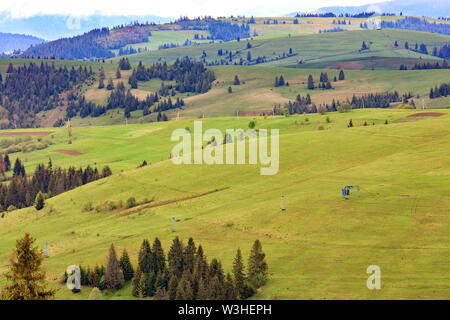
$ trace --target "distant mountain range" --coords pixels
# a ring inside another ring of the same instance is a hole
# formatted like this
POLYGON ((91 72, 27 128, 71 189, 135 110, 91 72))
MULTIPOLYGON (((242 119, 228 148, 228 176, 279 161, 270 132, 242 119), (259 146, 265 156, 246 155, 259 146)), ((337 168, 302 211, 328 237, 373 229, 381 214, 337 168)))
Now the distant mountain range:
MULTIPOLYGON (((401 11, 403 15, 423 17, 422 16, 437 18, 440 17, 450 17, 450 11, 449 0, 391 0, 393 1, 388 1, 358 6, 335 6, 318 8, 317 13, 324 13, 331 12, 337 15, 346 13, 353 14, 369 11, 375 11, 374 8, 378 9, 382 13, 389 13, 400 14, 401 11)), ((287 16, 295 16, 296 13, 292 13, 287 16)))
POLYGON ((11 52, 19 49, 23 51, 29 48, 30 46, 39 44, 44 42, 44 40, 33 36, 21 34, 4 33, 0 32, 0 53, 7 52, 11 52))
POLYGON ((164 23, 176 20, 172 17, 144 16, 108 16, 95 14, 87 17, 76 17, 57 15, 41 15, 24 18, 13 18, 8 14, 4 12, 0 14, 0 31, 7 33, 29 34, 47 40, 53 40, 82 34, 96 28, 109 27, 113 27, 118 25, 127 24, 136 21, 143 23, 147 22, 164 23))

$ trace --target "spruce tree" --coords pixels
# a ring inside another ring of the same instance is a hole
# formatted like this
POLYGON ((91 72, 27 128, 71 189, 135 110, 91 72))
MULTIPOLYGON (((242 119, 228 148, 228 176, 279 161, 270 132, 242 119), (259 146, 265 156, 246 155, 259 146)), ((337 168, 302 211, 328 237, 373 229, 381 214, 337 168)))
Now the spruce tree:
POLYGON ((121 270, 122 270, 124 276, 124 280, 127 281, 131 280, 133 278, 134 274, 134 270, 131 263, 129 256, 126 250, 125 248, 119 261, 119 265, 121 270))
POLYGON ((168 253, 168 263, 169 271, 171 275, 174 275, 178 278, 180 278, 182 274, 184 268, 183 249, 183 245, 181 241, 177 236, 173 241, 172 245, 168 253))
POLYGON ((311 90, 315 89, 314 88, 314 83, 312 75, 309 75, 308 78, 308 83, 307 88, 311 90))
POLYGON ((248 277, 251 282, 255 284, 256 287, 263 285, 267 279, 268 272, 268 268, 267 264, 265 260, 265 254, 262 250, 262 246, 259 240, 255 240, 250 255, 249 260, 248 273, 248 277))
POLYGON ((116 71, 116 79, 120 79, 121 77, 120 67, 118 67, 116 71))
POLYGON ((245 285, 246 278, 244 270, 244 264, 241 252, 242 251, 238 248, 233 264, 233 271, 235 286, 238 293, 241 297, 244 295, 245 285))
POLYGON ((107 261, 107 264, 105 272, 105 280, 107 288, 114 290, 120 289, 122 287, 122 283, 120 282, 119 271, 120 271, 118 258, 113 244, 111 244, 107 261))
POLYGON ((154 272, 156 273, 160 273, 162 274, 166 272, 166 261, 165 256, 160 240, 156 237, 153 244, 152 250, 153 258, 153 262, 154 272))
POLYGON ((150 273, 154 271, 153 264, 153 257, 149 242, 147 239, 144 239, 141 246, 138 257, 138 261, 139 267, 142 273, 146 274, 150 273))
POLYGON ((240 81, 238 75, 235 75, 234 81, 233 84, 236 85, 240 85, 240 81))
POLYGON ((184 254, 183 260, 184 262, 184 268, 186 271, 186 269, 190 271, 192 274, 194 267, 194 262, 196 250, 196 247, 192 237, 190 237, 187 245, 184 249, 183 255, 184 254))
POLYGON ((35 200, 35 207, 38 211, 44 208, 45 204, 45 202, 43 194, 40 192, 38 192, 38 193, 35 200))
POLYGON ((24 237, 16 241, 16 246, 9 258, 9 269, 5 275, 7 281, 7 285, 2 292, 2 299, 7 300, 45 300, 54 298, 55 290, 48 290, 46 282, 46 274, 42 267, 42 263, 44 259, 43 251, 33 246, 35 239, 26 233, 24 237))
POLYGON ((339 80, 345 80, 345 78, 344 71, 342 70, 340 70, 339 75, 339 80))
POLYGON ((177 277, 174 275, 173 274, 170 278, 168 285, 168 295, 170 300, 175 300, 176 298, 178 282, 177 277))
POLYGON ((224 299, 227 300, 235 300, 238 298, 238 294, 233 282, 233 280, 230 274, 228 272, 225 279, 224 288, 224 299))

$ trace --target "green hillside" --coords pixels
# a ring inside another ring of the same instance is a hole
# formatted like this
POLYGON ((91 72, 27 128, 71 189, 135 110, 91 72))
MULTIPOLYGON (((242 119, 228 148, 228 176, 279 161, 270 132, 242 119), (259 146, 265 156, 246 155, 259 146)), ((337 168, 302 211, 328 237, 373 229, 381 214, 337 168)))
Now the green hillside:
MULTIPOLYGON (((409 58, 437 59, 430 55, 424 55, 403 48, 406 41, 411 45, 424 43, 430 50, 435 46, 439 47, 449 42, 450 36, 413 31, 389 29, 381 30, 363 30, 321 34, 293 35, 279 35, 271 37, 254 38, 249 41, 252 47, 247 49, 247 40, 235 41, 217 44, 207 44, 187 47, 183 47, 140 53, 129 56, 130 62, 136 65, 140 60, 147 65, 159 61, 174 62, 177 58, 187 56, 193 59, 199 59, 205 51, 206 55, 205 62, 212 63, 222 60, 226 63, 227 55, 218 56, 218 50, 227 51, 232 51, 233 56, 230 64, 239 63, 241 58, 247 63, 247 56, 250 51, 253 60, 259 57, 265 57, 268 64, 287 66, 297 66, 302 59, 306 67, 309 63, 326 62, 352 59, 357 60, 370 57, 409 58), (363 40, 370 49, 360 52, 363 40), (399 48, 394 47, 395 40, 399 42, 399 48), (290 48, 293 55, 288 56, 290 48)), ((111 60, 116 62, 121 57, 116 57, 111 60)), ((363 65, 359 68, 369 68, 363 65)), ((392 69, 398 69, 398 65, 392 69)))
MULTIPOLYGON (((137 125, 81 128, 73 128, 73 144, 68 146, 66 129, 54 129, 55 144, 47 149, 19 155, 30 171, 38 162, 47 162, 50 155, 55 166, 110 164, 114 175, 62 194, 47 201, 47 207, 39 212, 32 208, 8 212, 0 222, 0 272, 5 271, 6 260, 15 240, 26 232, 30 232, 42 248, 48 240, 50 258, 44 261, 52 286, 58 288, 57 298, 77 299, 87 297, 90 290, 84 289, 81 295, 74 295, 58 282, 67 266, 73 264, 93 265, 104 262, 108 247, 113 242, 118 250, 127 248, 135 265, 139 245, 143 238, 160 237, 166 251, 173 237, 179 236, 186 241, 192 235, 204 248, 209 258, 220 257, 226 271, 230 271, 236 248, 240 247, 247 258, 252 241, 260 238, 269 264, 270 280, 254 298, 261 299, 407 299, 444 299, 450 296, 448 285, 449 265, 444 263, 449 254, 449 182, 450 169, 449 111, 442 117, 407 118, 416 111, 372 109, 322 115, 256 118, 256 128, 280 128, 280 168, 278 174, 271 176, 260 176, 260 165, 174 165, 168 158, 174 142, 170 142, 170 133, 176 128, 193 128, 193 120, 186 120, 137 125), (128 215, 121 215, 121 210, 107 211, 107 201, 125 201, 130 195, 141 201, 146 198, 157 202, 195 195, 223 188, 227 189, 208 195, 142 210, 128 215), (366 268, 374 263, 382 269, 382 290, 372 291, 366 289, 366 268), (346 201, 341 198, 341 187, 354 183, 361 187, 360 197, 346 201), (52 153, 57 149, 68 149, 83 152, 80 156, 52 153), (280 196, 285 195, 287 211, 280 212, 280 196), (83 208, 90 201, 99 211, 84 212, 83 208), (171 233, 171 216, 177 219, 177 232, 171 233), (134 169, 145 159, 152 164, 143 168, 134 169), (350 118, 356 127, 346 128, 350 118)), ((204 119, 204 128, 247 128, 250 117, 204 119)), ((111 298, 130 298, 131 287, 127 286, 111 298)))

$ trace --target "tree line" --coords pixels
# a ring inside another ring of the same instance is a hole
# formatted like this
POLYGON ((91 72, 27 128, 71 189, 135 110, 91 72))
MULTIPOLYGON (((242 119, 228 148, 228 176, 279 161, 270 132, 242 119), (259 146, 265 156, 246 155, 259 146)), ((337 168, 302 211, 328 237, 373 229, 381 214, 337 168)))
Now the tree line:
POLYGON ((0 211, 10 210, 32 206, 40 193, 48 197, 52 197, 64 192, 88 183, 108 176, 112 174, 110 169, 107 165, 100 171, 96 168, 88 166, 84 169, 80 168, 70 167, 66 170, 59 167, 53 167, 51 160, 48 162, 47 166, 43 164, 39 164, 31 176, 27 175, 23 164, 21 160, 17 157, 12 168, 9 159, 6 154, 4 158, 0 155, 3 161, 0 161, 0 167, 5 166, 5 173, 12 169, 13 175, 8 184, 0 184, 0 211), (5 165, 9 162, 9 166, 5 165))
MULTIPOLYGON (((260 241, 256 240, 253 245, 248 260, 247 268, 240 249, 237 250, 233 263, 232 273, 225 274, 220 260, 214 258, 209 263, 201 245, 197 246, 191 237, 186 245, 176 236, 166 256, 159 239, 155 238, 152 245, 147 239, 143 240, 138 255, 137 266, 133 266, 126 248, 119 259, 113 243, 109 250, 106 267, 102 265, 93 268, 80 266, 81 278, 81 284, 86 286, 97 287, 101 290, 109 290, 114 291, 123 287, 127 282, 131 282, 133 296, 142 298, 147 297, 164 300, 226 300, 247 299, 255 293, 256 289, 265 284, 268 278, 268 267, 260 241)), ((66 272, 62 279, 65 283, 69 276, 66 272)))
POLYGON ((430 94, 429 95, 430 99, 432 99, 442 97, 447 97, 450 93, 450 83, 444 83, 439 86, 435 86, 434 91, 432 87, 430 90, 430 94))

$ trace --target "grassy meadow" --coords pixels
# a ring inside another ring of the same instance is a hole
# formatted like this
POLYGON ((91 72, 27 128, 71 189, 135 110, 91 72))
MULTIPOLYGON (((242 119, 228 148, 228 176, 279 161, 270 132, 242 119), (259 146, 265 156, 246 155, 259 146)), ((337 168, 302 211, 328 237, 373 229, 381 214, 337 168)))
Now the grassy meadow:
MULTIPOLYGON (((448 221, 450 160, 449 129, 450 114, 446 109, 442 117, 407 118, 417 110, 367 109, 342 113, 318 114, 287 117, 272 117, 208 118, 203 120, 203 128, 246 128, 250 119, 255 119, 258 128, 280 128, 280 168, 277 175, 261 177, 258 165, 175 165, 168 159, 175 142, 170 142, 170 134, 176 128, 193 128, 193 119, 159 123, 73 129, 73 145, 67 146, 65 129, 55 129, 53 149, 73 149, 86 154, 79 156, 52 153, 50 149, 17 155, 25 161, 27 170, 51 157, 54 165, 66 167, 70 165, 110 164, 114 175, 49 199, 46 208, 38 213, 33 207, 10 212, 0 221, 0 272, 5 271, 8 255, 16 239, 29 231, 42 248, 48 240, 50 258, 45 260, 46 271, 59 299, 87 298, 90 290, 86 288, 76 296, 58 282, 67 265, 80 264, 92 267, 105 262, 107 249, 112 242, 119 251, 126 247, 135 265, 141 239, 159 237, 167 251, 173 237, 180 236, 185 242, 191 236, 203 246, 209 259, 216 257, 221 259, 226 271, 230 271, 233 257, 238 246, 248 256, 251 244, 256 239, 261 240, 269 264, 270 280, 254 298, 259 299, 441 299, 450 297, 448 284, 450 274, 448 221), (147 198, 157 202, 195 195, 222 188, 228 188, 209 195, 121 215, 121 209, 110 211, 106 209, 108 201, 124 201, 132 195, 140 202, 147 198), (376 292, 366 289, 366 268, 374 263, 382 269, 382 289, 376 292), (344 201, 339 190, 348 184, 361 186, 360 197, 344 201), (286 198, 286 212, 280 212, 280 195, 286 198), (89 202, 99 209, 87 212, 82 209, 89 202), (135 169, 144 159, 153 164, 143 168, 135 169), (171 233, 171 220, 175 215, 177 232, 171 233), (350 118, 355 125, 352 129, 346 127, 350 118)), ((108 299, 130 298, 131 286, 116 293, 107 295, 108 299)))

